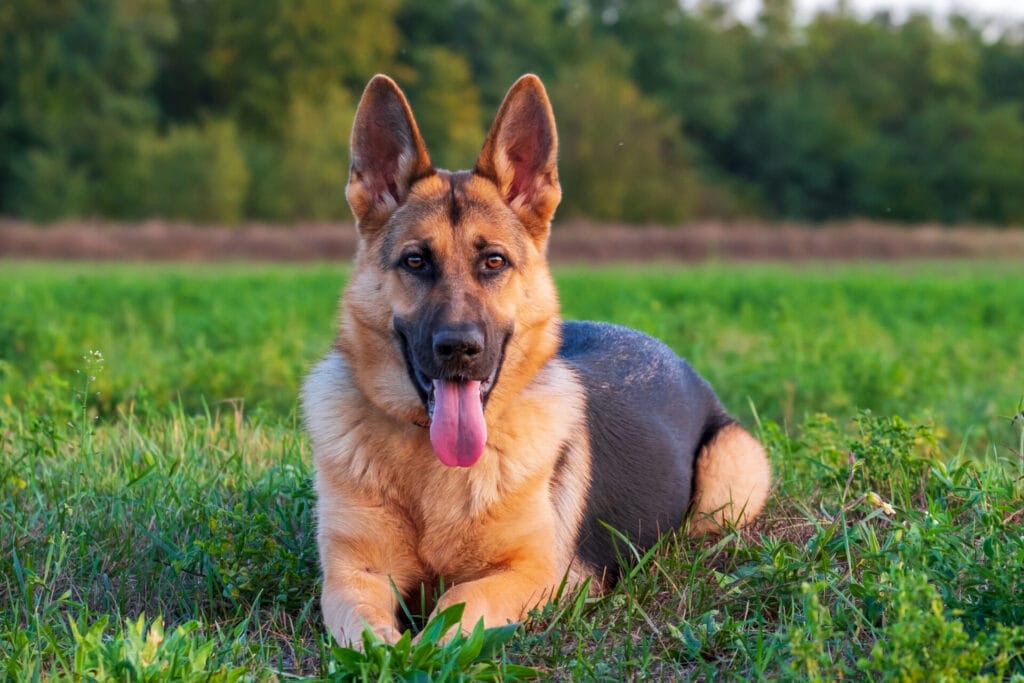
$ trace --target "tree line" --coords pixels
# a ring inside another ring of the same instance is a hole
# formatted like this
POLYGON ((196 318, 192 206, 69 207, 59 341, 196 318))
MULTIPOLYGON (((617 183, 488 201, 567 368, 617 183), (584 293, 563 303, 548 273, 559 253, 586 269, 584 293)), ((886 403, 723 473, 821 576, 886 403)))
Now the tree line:
POLYGON ((1024 224, 1024 26, 993 27, 962 16, 858 17, 839 6, 799 24, 791 0, 765 0, 756 20, 738 21, 728 0, 705 0, 694 8, 669 0, 6 0, 0 4, 0 213, 37 220, 96 216, 124 220, 152 217, 226 223, 247 219, 280 221, 349 219, 343 193, 353 108, 369 75, 389 72, 405 88, 437 165, 450 168, 471 166, 498 102, 515 78, 527 71, 539 74, 548 86, 559 124, 563 215, 618 221, 675 223, 698 217, 760 217, 814 221, 860 217, 888 220, 1024 224))

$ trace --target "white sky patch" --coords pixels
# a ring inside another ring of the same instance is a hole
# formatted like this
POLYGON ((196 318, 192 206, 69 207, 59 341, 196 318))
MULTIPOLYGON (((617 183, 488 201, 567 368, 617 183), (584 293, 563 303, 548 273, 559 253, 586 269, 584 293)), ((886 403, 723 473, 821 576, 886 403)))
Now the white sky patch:
MULTIPOLYGON (((846 0, 846 6, 859 16, 867 18, 880 11, 891 11, 894 19, 900 22, 913 12, 924 12, 940 19, 956 12, 987 23, 992 22, 1008 26, 1024 23, 1024 0, 846 0)), ((836 9, 839 0, 795 0, 799 21, 809 21, 817 11, 836 9)), ((750 21, 756 17, 761 7, 761 0, 736 0, 733 4, 735 14, 744 21, 750 21)))

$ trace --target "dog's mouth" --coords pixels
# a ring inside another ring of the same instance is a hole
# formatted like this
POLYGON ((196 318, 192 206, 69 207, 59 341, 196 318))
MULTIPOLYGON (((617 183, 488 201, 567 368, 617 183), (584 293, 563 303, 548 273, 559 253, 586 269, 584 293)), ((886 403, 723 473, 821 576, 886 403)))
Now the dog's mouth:
POLYGON ((467 380, 455 379, 451 380, 429 379, 417 369, 418 380, 421 390, 425 391, 426 395, 425 405, 429 419, 433 421, 439 389, 443 397, 454 391, 467 391, 467 397, 472 397, 472 392, 476 391, 482 408, 485 407, 496 380, 500 366, 500 362, 494 368, 488 378, 484 380, 467 380))
POLYGON ((429 427, 431 442, 436 455, 443 464, 453 467, 470 467, 479 460, 486 444, 487 432, 484 409, 500 375, 510 334, 503 339, 498 357, 487 377, 480 379, 457 374, 449 377, 432 377, 422 370, 416 361, 406 335, 398 333, 409 376, 425 408, 429 422, 425 427, 429 427))

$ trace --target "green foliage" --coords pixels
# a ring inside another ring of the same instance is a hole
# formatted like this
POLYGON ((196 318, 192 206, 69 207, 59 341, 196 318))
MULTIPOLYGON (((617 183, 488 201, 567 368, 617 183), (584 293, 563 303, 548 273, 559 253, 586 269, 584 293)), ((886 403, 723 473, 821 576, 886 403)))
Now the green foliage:
POLYGON ((485 629, 481 619, 468 634, 458 633, 456 627, 462 617, 464 605, 456 604, 435 615, 426 625, 415 641, 407 630, 394 645, 384 644, 369 631, 364 632, 361 649, 334 647, 330 653, 335 661, 327 670, 331 680, 366 681, 398 680, 403 681, 509 681, 532 680, 540 677, 540 672, 533 668, 493 660, 501 655, 503 646, 515 635, 516 625, 485 629))
POLYGON ((486 132, 481 126, 482 118, 478 93, 467 61, 462 55, 442 46, 430 46, 414 51, 411 56, 415 75, 410 81, 408 92, 421 132, 428 144, 432 160, 436 166, 453 169, 470 168, 474 166, 486 132))
POLYGON ((1019 673, 1024 643, 1024 628, 1001 626, 992 632, 972 637, 966 632, 961 621, 949 615, 938 592, 925 574, 918 572, 902 572, 893 577, 886 575, 879 577, 878 584, 882 592, 891 596, 891 607, 886 611, 887 622, 867 657, 857 660, 858 669, 873 680, 900 681, 960 681, 970 679, 1005 680, 1014 659, 1019 673))
POLYGON ((1024 115, 1024 97, 1021 102, 997 106, 977 116, 971 146, 968 153, 972 162, 969 167, 970 180, 967 184, 971 193, 967 210, 971 216, 994 223, 1008 223, 1019 222, 1024 214, 1024 176, 1018 173, 1008 173, 1007 169, 1024 169, 1024 126, 1020 125, 1024 115))
POLYGON ((793 657, 790 663, 793 674, 798 678, 815 683, 846 678, 848 672, 842 659, 836 659, 833 654, 830 641, 836 634, 832 617, 827 607, 822 604, 820 594, 827 586, 822 580, 812 585, 805 582, 800 585, 804 621, 793 627, 789 635, 789 646, 793 657))
POLYGON ((67 216, 78 216, 87 214, 90 210, 90 195, 93 188, 84 169, 72 167, 66 156, 60 152, 39 148, 31 150, 14 162, 10 169, 17 189, 12 204, 15 211, 33 220, 42 222, 51 221, 67 216))
POLYGON ((883 625, 875 630, 870 651, 852 661, 837 655, 844 651, 843 635, 837 629, 829 608, 821 602, 828 589, 827 583, 820 581, 813 585, 804 583, 801 588, 805 621, 793 627, 789 637, 793 659, 790 663, 791 675, 801 680, 826 681, 863 677, 881 681, 931 681, 1006 680, 1011 672, 1021 675, 1024 630, 1018 625, 1000 625, 989 632, 970 634, 960 619, 945 606, 937 589, 923 572, 896 569, 894 574, 885 573, 871 580, 871 586, 886 603, 882 616, 883 625))
POLYGON ((280 139, 292 100, 316 100, 326 87, 359 88, 374 71, 388 70, 401 40, 394 25, 395 0, 360 1, 338 0, 268 0, 257 5, 243 0, 171 0, 171 10, 179 29, 179 39, 161 52, 164 60, 155 84, 159 100, 174 119, 193 120, 205 115, 224 116, 236 121, 241 129, 261 139, 280 139))
POLYGON ((7 0, 0 13, 0 212, 42 221, 82 215, 121 218, 162 215, 199 221, 343 219, 348 130, 359 91, 374 72, 390 72, 406 87, 438 166, 471 166, 491 116, 508 86, 523 72, 539 73, 553 92, 561 130, 565 212, 604 220, 678 222, 697 216, 732 217, 751 214, 814 220, 860 217, 902 221, 984 222, 1005 225, 1024 223, 1024 42, 1012 26, 1000 29, 956 15, 936 20, 917 13, 898 23, 884 16, 861 18, 839 5, 798 24, 790 0, 772 0, 750 24, 737 21, 728 2, 681 3, 670 0, 526 0, 421 2, 322 0, 97 0, 7 0), (185 187, 171 196, 152 188, 185 187))
POLYGON ((554 78, 563 64, 574 63, 579 40, 587 38, 586 10, 582 3, 565 3, 560 0, 519 0, 463 1, 444 0, 436 3, 418 2, 405 3, 397 17, 397 22, 405 48, 411 60, 399 54, 400 68, 417 68, 417 55, 410 47, 445 47, 462 56, 469 63, 484 106, 483 113, 488 123, 510 84, 525 72, 535 73, 546 79, 554 78))
POLYGON ((613 22, 602 23, 600 30, 616 37, 634 55, 629 75, 644 93, 652 93, 664 103, 666 109, 681 117, 681 122, 692 139, 717 145, 737 124, 738 106, 747 92, 741 80, 744 73, 743 54, 737 47, 749 39, 742 27, 724 28, 715 12, 723 12, 724 6, 705 5, 696 13, 689 12, 679 3, 668 0, 641 0, 636 2, 616 4, 613 22))
POLYGON ((136 172, 125 180, 125 187, 133 187, 136 206, 128 198, 123 205, 129 213, 138 216, 158 216, 170 219, 195 219, 219 223, 235 223, 241 219, 250 177, 239 143, 235 125, 230 121, 206 121, 200 127, 190 126, 172 128, 164 135, 140 138, 139 142, 136 172))
POLYGON ((167 681, 226 683, 242 680, 245 669, 220 667, 210 670, 207 665, 215 643, 197 638, 194 634, 200 625, 194 621, 177 626, 169 636, 165 634, 163 621, 159 616, 147 625, 145 617, 141 614, 136 621, 126 623, 122 633, 110 636, 106 617, 102 618, 81 631, 73 621, 71 626, 76 645, 71 670, 67 672, 69 680, 122 681, 136 681, 148 683, 167 681))
POLYGON ((175 571, 207 576, 209 586, 230 604, 254 604, 261 601, 297 608, 309 599, 317 569, 312 540, 313 528, 312 518, 313 500, 312 488, 305 472, 288 463, 270 470, 249 488, 240 492, 234 505, 226 506, 229 501, 202 499, 195 501, 185 522, 191 529, 203 529, 205 533, 195 535, 185 548, 179 548, 172 565, 175 571))
POLYGON ((46 220, 67 215, 99 214, 120 215, 121 208, 115 200, 120 188, 111 188, 106 181, 125 160, 135 137, 154 129, 158 110, 149 90, 157 68, 158 50, 176 36, 176 27, 163 0, 98 0, 37 3, 30 0, 11 0, 0 7, 0 213, 12 212, 46 220))
POLYGON ((350 216, 343 190, 348 172, 348 138, 353 116, 353 105, 347 92, 336 86, 328 86, 315 98, 297 98, 290 104, 280 145, 251 141, 248 151, 248 162, 253 171, 247 201, 247 215, 273 221, 293 221, 302 219, 337 220, 350 216))
POLYGON ((583 215, 605 220, 677 222, 693 215, 697 184, 678 134, 678 121, 657 103, 643 97, 634 84, 618 73, 613 59, 604 56, 564 70, 564 78, 551 88, 552 103, 557 112, 560 137, 560 177, 563 189, 562 211, 569 215, 583 215))

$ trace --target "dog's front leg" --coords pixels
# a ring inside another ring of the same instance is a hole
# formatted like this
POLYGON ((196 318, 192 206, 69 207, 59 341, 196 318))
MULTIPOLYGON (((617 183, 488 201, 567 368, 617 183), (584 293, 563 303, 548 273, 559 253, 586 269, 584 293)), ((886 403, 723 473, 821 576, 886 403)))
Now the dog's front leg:
MULTIPOLYGON (((322 515, 320 519, 319 544, 324 581, 321 603, 325 624, 340 644, 360 647, 363 630, 369 629, 387 642, 396 642, 401 635, 397 620, 399 594, 420 581, 417 565, 402 528, 384 509, 366 510, 350 505, 344 514, 322 515)), ((322 498, 321 512, 328 508, 322 498)))
POLYGON ((330 632, 340 644, 360 647, 363 630, 369 629, 386 642, 392 643, 397 641, 401 634, 397 621, 398 602, 389 576, 365 570, 337 566, 326 572, 321 603, 324 621, 330 632))

